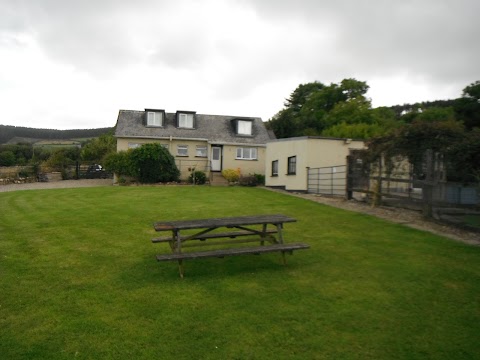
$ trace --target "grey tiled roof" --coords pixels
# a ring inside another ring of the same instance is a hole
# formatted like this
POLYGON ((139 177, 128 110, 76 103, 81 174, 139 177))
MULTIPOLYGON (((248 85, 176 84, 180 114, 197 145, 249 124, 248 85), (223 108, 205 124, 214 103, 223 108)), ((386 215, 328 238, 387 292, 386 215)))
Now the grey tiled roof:
POLYGON ((166 113, 165 119, 163 127, 148 127, 144 125, 145 111, 124 110, 120 110, 117 121, 115 136, 121 138, 169 138, 170 136, 174 138, 195 139, 203 139, 211 143, 226 144, 265 144, 272 139, 261 119, 262 118, 251 118, 235 116, 212 115, 196 114, 195 129, 184 129, 176 127, 176 113, 166 113), (247 119, 253 121, 252 132, 252 136, 242 136, 236 135, 233 120, 236 119, 247 119))

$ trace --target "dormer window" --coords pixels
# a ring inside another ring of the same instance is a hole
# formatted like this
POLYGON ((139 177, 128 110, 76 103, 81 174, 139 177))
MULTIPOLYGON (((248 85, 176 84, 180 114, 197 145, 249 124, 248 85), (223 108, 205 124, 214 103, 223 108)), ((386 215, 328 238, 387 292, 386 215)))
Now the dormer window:
POLYGON ((177 126, 178 128, 182 128, 193 129, 195 126, 195 112, 177 112, 177 126))
POLYGON ((236 133, 237 135, 252 136, 252 124, 253 124, 252 120, 235 119, 235 127, 236 133))
POLYGON ((146 109, 146 126, 157 127, 162 127, 164 122, 164 110, 156 110, 146 109))

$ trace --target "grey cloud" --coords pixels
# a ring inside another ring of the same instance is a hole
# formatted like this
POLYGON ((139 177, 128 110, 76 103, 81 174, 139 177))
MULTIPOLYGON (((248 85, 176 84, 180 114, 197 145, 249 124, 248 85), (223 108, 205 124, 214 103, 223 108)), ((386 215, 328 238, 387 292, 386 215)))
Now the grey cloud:
MULTIPOLYGON (((55 60, 71 64, 80 70, 90 72, 98 76, 110 71, 114 71, 120 66, 137 61, 142 55, 137 52, 135 33, 139 20, 135 15, 135 9, 130 2, 109 0, 95 1, 88 0, 80 1, 47 0, 31 1, 10 1, 6 0, 1 7, 8 11, 0 16, 1 21, 8 17, 9 22, 4 25, 2 31, 25 33, 34 37, 47 55, 55 60)), ((143 6, 147 6, 154 1, 143 1, 143 6)), ((139 2, 135 2, 136 6, 140 6, 139 2)))
POLYGON ((195 69, 205 63, 210 47, 209 40, 205 38, 202 33, 190 28, 171 31, 161 35, 148 60, 151 65, 163 64, 175 69, 184 68, 195 69))
MULTIPOLYGON (((417 76, 422 75, 435 82, 446 83, 456 80, 467 82, 475 80, 472 76, 479 75, 477 62, 480 52, 478 37, 480 33, 480 24, 477 19, 480 9, 480 2, 473 0, 460 0, 386 1, 382 0, 360 1, 341 0, 333 2, 310 0, 291 1, 287 0, 264 1, 240 0, 255 8, 261 17, 279 22, 302 21, 315 32, 320 24, 327 24, 336 37, 334 53, 325 54, 319 49, 314 55, 315 61, 305 63, 306 67, 315 67, 314 62, 330 58, 334 68, 343 68, 352 72, 365 74, 365 76, 382 76, 401 71, 417 76)), ((312 47, 321 46, 312 42, 312 47)))

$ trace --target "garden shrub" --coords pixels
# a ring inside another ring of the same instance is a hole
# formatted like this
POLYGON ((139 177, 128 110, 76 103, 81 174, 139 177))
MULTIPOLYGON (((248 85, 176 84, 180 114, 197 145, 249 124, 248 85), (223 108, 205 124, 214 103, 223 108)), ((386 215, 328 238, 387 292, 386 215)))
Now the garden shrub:
POLYGON ((256 179, 257 183, 257 186, 264 186, 265 184, 265 175, 261 174, 254 173, 253 175, 256 179))
POLYGON ((239 179, 239 185, 244 186, 251 186, 253 187, 257 185, 256 180, 256 179, 253 175, 249 174, 251 175, 241 176, 239 179))
POLYGON ((253 173, 255 174, 250 174, 246 176, 241 176, 239 180, 239 184, 243 186, 255 186, 264 185, 265 183, 265 176, 261 174, 257 174, 253 173))
POLYGON ((174 159, 170 152, 159 144, 157 143, 151 143, 149 144, 145 144, 137 148, 133 149, 129 155, 133 164, 137 176, 140 182, 145 183, 168 182, 179 181, 180 172, 177 167, 174 159))
POLYGON ((226 169, 222 170, 222 176, 230 183, 234 183, 239 181, 240 175, 240 169, 226 169))
POLYGON ((16 161, 15 154, 11 151, 2 151, 4 152, 0 152, 0 166, 4 166, 6 167, 15 165, 16 161))
POLYGON ((206 183, 207 176, 206 176, 205 172, 201 171, 193 171, 189 177, 188 179, 189 183, 193 183, 197 185, 202 185, 206 183), (194 181, 195 179, 195 183, 194 181))
POLYGON ((130 151, 121 151, 116 153, 112 153, 106 156, 104 163, 105 169, 108 171, 115 173, 119 176, 134 176, 135 172, 134 170, 134 166, 129 155, 130 151))

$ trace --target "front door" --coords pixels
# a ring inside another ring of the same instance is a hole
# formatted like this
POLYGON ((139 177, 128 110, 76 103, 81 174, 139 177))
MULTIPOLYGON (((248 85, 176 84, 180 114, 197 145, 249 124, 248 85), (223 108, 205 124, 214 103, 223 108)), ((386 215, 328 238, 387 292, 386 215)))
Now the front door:
POLYGON ((220 146, 212 146, 211 165, 211 171, 221 171, 222 161, 222 147, 220 146))

